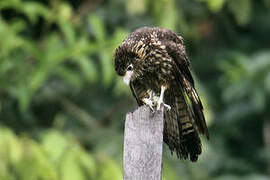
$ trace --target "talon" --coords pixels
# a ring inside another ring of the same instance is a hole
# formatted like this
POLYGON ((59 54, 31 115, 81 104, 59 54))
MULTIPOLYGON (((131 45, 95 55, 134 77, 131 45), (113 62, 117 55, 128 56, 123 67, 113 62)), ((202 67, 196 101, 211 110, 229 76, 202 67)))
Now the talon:
POLYGON ((171 110, 171 106, 167 104, 166 105, 163 101, 159 101, 157 106, 157 110, 160 110, 161 106, 162 103, 166 109, 170 111, 171 110))
POLYGON ((155 104, 154 103, 151 99, 145 98, 142 99, 142 100, 144 103, 145 104, 150 107, 150 108, 152 111, 153 113, 155 111, 153 107, 154 107, 155 104))
POLYGON ((164 104, 165 108, 168 108, 166 109, 170 111, 171 110, 171 106, 167 104, 164 104))

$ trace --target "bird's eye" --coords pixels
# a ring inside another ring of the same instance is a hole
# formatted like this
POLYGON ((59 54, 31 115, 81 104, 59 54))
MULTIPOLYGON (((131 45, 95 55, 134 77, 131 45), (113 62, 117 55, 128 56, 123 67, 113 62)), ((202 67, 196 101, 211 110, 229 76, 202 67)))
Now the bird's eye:
POLYGON ((129 71, 133 70, 133 65, 131 64, 127 67, 127 71, 129 71))

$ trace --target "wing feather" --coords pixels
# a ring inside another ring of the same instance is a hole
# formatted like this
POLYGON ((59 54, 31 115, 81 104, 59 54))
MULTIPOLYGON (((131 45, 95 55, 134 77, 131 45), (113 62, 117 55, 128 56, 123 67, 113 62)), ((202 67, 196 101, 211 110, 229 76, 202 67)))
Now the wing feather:
POLYGON ((205 118, 203 112, 203 107, 200 99, 197 93, 195 88, 194 81, 191 74, 190 63, 187 57, 183 43, 183 41, 181 37, 174 34, 177 37, 173 37, 178 40, 171 41, 167 42, 170 43, 166 45, 168 53, 171 56, 174 63, 174 67, 176 72, 175 75, 176 79, 181 87, 182 87, 187 96, 191 103, 191 112, 193 113, 196 125, 197 125, 199 131, 203 134, 209 139, 209 135, 205 120, 205 118))
POLYGON ((198 127, 199 131, 207 137, 208 140, 209 138, 209 134, 208 129, 206 125, 205 118, 203 112, 203 107, 200 99, 197 93, 195 87, 191 85, 189 81, 188 81, 184 78, 183 77, 182 82, 183 86, 186 94, 191 102, 192 108, 192 112, 193 112, 195 117, 195 121, 198 127))
POLYGON ((139 106, 143 105, 142 101, 140 100, 135 90, 134 83, 136 82, 131 82, 130 85, 130 89, 132 93, 132 94, 135 98, 137 102, 137 103, 139 106))

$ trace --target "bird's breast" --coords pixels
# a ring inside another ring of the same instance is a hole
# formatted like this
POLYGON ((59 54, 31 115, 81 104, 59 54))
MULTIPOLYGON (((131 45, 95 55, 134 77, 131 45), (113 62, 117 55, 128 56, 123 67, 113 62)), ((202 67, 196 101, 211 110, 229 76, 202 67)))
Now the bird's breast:
POLYGON ((162 72, 162 69, 156 69, 154 72, 150 73, 146 73, 143 79, 142 78, 143 85, 144 83, 147 87, 147 89, 151 89, 152 90, 157 94, 161 93, 160 92, 160 89, 162 85, 169 86, 171 86, 170 85, 174 79, 174 77, 171 71, 169 70, 163 70, 162 72))

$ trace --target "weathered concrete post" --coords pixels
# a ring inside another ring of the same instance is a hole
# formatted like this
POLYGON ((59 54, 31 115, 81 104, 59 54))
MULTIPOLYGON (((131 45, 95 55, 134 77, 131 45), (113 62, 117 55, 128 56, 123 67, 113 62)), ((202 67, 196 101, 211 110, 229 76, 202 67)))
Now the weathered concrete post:
POLYGON ((140 106, 136 111, 128 113, 126 116, 125 126, 124 141, 124 174, 123 176, 124 180, 161 180, 162 164, 163 140, 164 108, 159 111, 152 113, 149 107, 145 106, 140 106))

